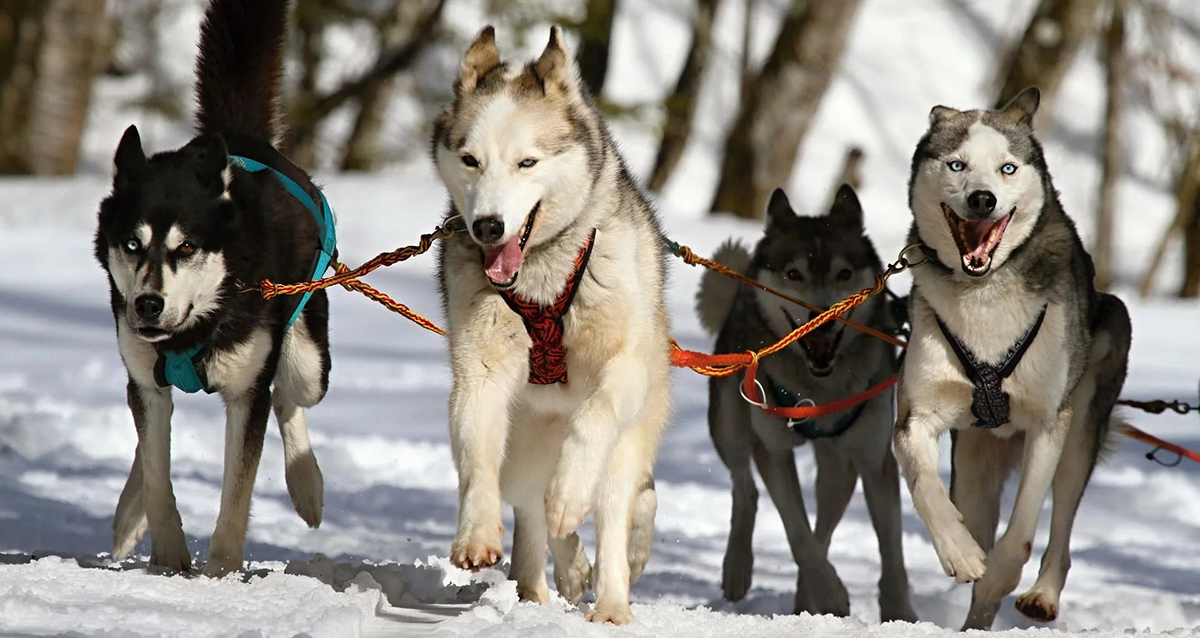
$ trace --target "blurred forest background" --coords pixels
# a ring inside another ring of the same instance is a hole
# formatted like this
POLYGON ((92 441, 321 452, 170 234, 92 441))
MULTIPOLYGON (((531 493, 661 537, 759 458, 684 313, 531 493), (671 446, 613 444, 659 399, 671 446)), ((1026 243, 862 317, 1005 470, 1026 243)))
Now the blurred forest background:
MULTIPOLYGON (((767 12, 776 17, 771 34, 755 33, 760 22, 742 19, 743 45, 736 55, 740 78, 735 109, 719 145, 720 168, 710 210, 759 218, 770 190, 792 178, 812 121, 837 70, 854 21, 871 8, 871 0, 674 0, 669 3, 690 26, 691 40, 672 88, 662 100, 642 104, 610 99, 604 90, 614 46, 614 17, 633 4, 660 0, 294 0, 286 91, 290 134, 281 149, 301 165, 326 171, 376 171, 403 164, 427 153, 429 121, 449 96, 460 55, 484 21, 494 23, 507 42, 526 47, 540 45, 547 23, 559 23, 572 32, 583 77, 609 117, 655 130, 659 142, 651 168, 639 176, 648 190, 659 193, 671 180, 694 134, 697 105, 713 53, 714 26, 727 15, 747 16, 767 12), (759 53, 750 43, 773 38, 759 53)), ((1163 229, 1153 254, 1142 256, 1141 293, 1149 295, 1161 270, 1178 267, 1183 274, 1178 296, 1200 297, 1200 78, 1177 39, 1200 43, 1200 13, 1191 0, 1029 0, 1035 8, 1015 37, 998 45, 991 82, 994 105, 1000 105, 1026 85, 1038 85, 1043 93, 1043 113, 1050 112, 1068 71, 1081 55, 1097 55, 1104 70, 1104 123, 1093 145, 1102 172, 1089 232, 1101 287, 1113 284, 1114 216, 1139 214, 1121 207, 1115 186, 1130 148, 1141 141, 1121 133, 1130 107, 1152 113, 1170 145, 1165 157, 1176 200, 1173 220, 1163 229)), ((121 86, 121 106, 125 118, 187 129, 192 111, 190 60, 164 55, 181 13, 199 14, 200 0, 0 0, 0 175, 70 175, 80 170, 84 136, 98 78, 139 78, 121 86)), ((850 147, 837 180, 858 184, 862 179, 863 151, 850 147)), ((971 15, 971 0, 941 0, 942 9, 971 15)), ((926 112, 933 104, 905 105, 926 112)), ((1049 118, 1039 118, 1043 134, 1049 118)))

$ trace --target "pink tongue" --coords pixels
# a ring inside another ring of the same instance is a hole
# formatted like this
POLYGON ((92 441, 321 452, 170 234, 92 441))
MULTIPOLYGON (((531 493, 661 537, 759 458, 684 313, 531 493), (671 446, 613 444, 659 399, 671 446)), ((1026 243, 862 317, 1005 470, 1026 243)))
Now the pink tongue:
POLYGON ((498 246, 488 246, 484 248, 484 264, 485 272, 491 281, 497 284, 508 284, 514 279, 522 264, 523 254, 520 247, 520 238, 518 234, 505 244, 498 246))
POLYGON ((963 240, 966 245, 971 248, 968 257, 982 258, 988 253, 988 238, 989 232, 998 223, 988 220, 981 220, 979 221, 970 221, 966 222, 963 240))

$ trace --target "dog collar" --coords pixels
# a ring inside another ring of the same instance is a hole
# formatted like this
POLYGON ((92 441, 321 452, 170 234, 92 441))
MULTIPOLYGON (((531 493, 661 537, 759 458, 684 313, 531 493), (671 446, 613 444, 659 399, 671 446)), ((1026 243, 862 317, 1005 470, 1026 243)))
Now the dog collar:
POLYGON ((154 376, 157 384, 161 387, 173 386, 186 393, 195 393, 203 389, 207 393, 211 394, 213 390, 209 388, 207 381, 207 374, 204 364, 207 353, 204 344, 200 343, 185 351, 172 351, 160 352, 154 368, 154 376))
POLYGON ((1013 373, 1039 332, 1047 311, 1045 306, 1033 324, 1008 351, 1004 359, 996 364, 981 362, 976 358, 959 338, 952 334, 940 317, 935 316, 939 327, 967 376, 974 386, 971 412, 977 420, 972 426, 987 429, 995 428, 1010 422, 1010 397, 1002 388, 1002 382, 1013 373))
MULTIPOLYGON (((794 432, 809 440, 839 437, 852 427, 865 410, 865 401, 853 407, 835 423, 831 429, 827 430, 819 429, 813 419, 788 419, 788 427, 794 432)), ((806 401, 798 397, 798 395, 786 387, 766 377, 768 384, 777 403, 782 406, 799 406, 806 401)))
POLYGON ((543 306, 518 295, 510 289, 498 291, 509 307, 521 317, 531 341, 529 356, 529 371, 528 382, 537 385, 567 384, 568 380, 566 357, 567 350, 563 342, 564 332, 564 318, 572 303, 588 263, 597 231, 593 229, 589 234, 586 242, 575 259, 574 268, 563 289, 552 304, 543 306))
MULTIPOLYGON (((323 192, 316 188, 320 199, 319 204, 296 182, 272 166, 243 156, 229 155, 231 164, 251 173, 267 170, 284 186, 286 191, 312 213, 317 222, 320 233, 320 244, 314 256, 312 280, 319 279, 332 262, 336 251, 336 235, 332 211, 323 192)), ((206 355, 205 345, 201 343, 186 351, 160 351, 155 367, 155 379, 160 387, 172 386, 186 393, 195 393, 203 389, 207 393, 213 392, 208 385, 204 362, 206 355)), ((293 325, 312 296, 312 291, 303 294, 284 327, 285 334, 293 325)), ((275 154, 282 158, 275 149, 268 147, 275 154)))

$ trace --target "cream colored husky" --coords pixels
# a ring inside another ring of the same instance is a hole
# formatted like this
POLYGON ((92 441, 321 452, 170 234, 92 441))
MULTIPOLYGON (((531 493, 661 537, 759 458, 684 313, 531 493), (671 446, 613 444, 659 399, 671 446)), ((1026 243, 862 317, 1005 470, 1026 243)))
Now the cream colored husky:
POLYGON ((656 216, 628 172, 555 27, 540 59, 524 65, 501 62, 490 26, 481 32, 464 57, 453 102, 437 120, 433 143, 434 161, 451 197, 450 215, 461 215, 468 231, 442 244, 439 277, 448 318, 453 385, 449 405, 451 445, 459 479, 458 527, 450 558, 468 570, 494 566, 503 554, 502 500, 513 504, 515 522, 511 574, 523 599, 544 602, 550 597, 544 572, 549 545, 558 593, 575 604, 592 582, 592 571, 575 530, 592 514, 596 525, 595 606, 587 616, 591 621, 624 624, 632 619, 627 592, 648 561, 657 501, 651 471, 670 410, 669 329, 663 298, 664 253, 656 216))

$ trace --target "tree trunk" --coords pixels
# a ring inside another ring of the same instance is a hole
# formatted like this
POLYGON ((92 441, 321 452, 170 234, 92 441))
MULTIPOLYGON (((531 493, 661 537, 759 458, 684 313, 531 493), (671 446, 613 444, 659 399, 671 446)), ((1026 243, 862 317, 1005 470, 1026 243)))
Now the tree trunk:
POLYGON ((1196 201, 1193 206, 1190 219, 1184 227, 1184 280, 1179 293, 1179 297, 1190 298, 1200 297, 1200 201, 1196 201))
POLYGON ((999 86, 995 107, 1000 108, 1027 86, 1037 85, 1041 92, 1041 113, 1052 113, 1056 94, 1079 49, 1095 28, 1095 17, 1102 0, 1041 0, 1021 39, 1005 59, 998 74, 999 86))
POLYGON ((598 99, 601 94, 607 74, 609 61, 611 35, 616 11, 616 0, 587 0, 587 15, 578 28, 580 39, 577 56, 581 77, 591 94, 598 99))
POLYGON ((702 77, 711 53, 714 16, 722 0, 698 0, 694 21, 693 40, 673 93, 666 100, 666 120, 664 124, 662 137, 649 183, 650 190, 660 192, 673 172, 686 146, 692 130, 692 121, 700 93, 702 77))
POLYGON ((1104 143, 1096 222, 1096 235, 1093 257, 1096 269, 1095 284, 1099 290, 1108 290, 1114 282, 1113 218, 1121 169, 1121 145, 1120 132, 1123 104, 1123 88, 1125 81, 1125 20, 1122 0, 1115 0, 1105 40, 1106 100, 1105 120, 1103 135, 1104 143))
POLYGON ((335 110, 367 95, 401 71, 410 67, 427 46, 437 38, 438 26, 448 0, 433 0, 405 42, 393 48, 382 50, 374 65, 360 75, 344 82, 334 90, 325 94, 310 93, 298 95, 288 113, 288 134, 282 145, 281 151, 303 165, 311 166, 311 162, 294 159, 305 156, 299 152, 311 148, 319 125, 335 110))
POLYGON ((15 48, 0 65, 9 66, 0 101, 0 134, 3 138, 4 158, 0 160, 0 170, 11 173, 54 175, 73 174, 76 170, 91 97, 93 79, 102 60, 107 26, 104 0, 44 0, 40 2, 7 2, 0 12, 10 23, 15 48))
MULTIPOLYGON (((1197 216, 1197 206, 1200 202, 1200 131, 1193 131, 1188 147, 1188 157, 1180 172, 1176 185, 1176 213, 1171 223, 1161 236, 1152 254, 1151 262, 1140 284, 1139 293, 1142 298, 1149 298, 1153 292, 1153 284, 1164 260, 1167 249, 1175 235, 1183 232, 1191 227, 1197 216)), ((1185 260, 1189 258, 1185 253, 1185 260)))
POLYGON ((42 0, 0 0, 0 174, 27 174, 32 172, 29 153, 27 132, 33 84, 37 79, 37 58, 44 32, 43 21, 47 6, 42 0))
POLYGON ((761 218, 771 190, 788 183, 802 142, 840 60, 860 0, 823 1, 796 0, 789 11, 773 49, 756 80, 748 100, 742 104, 738 117, 726 140, 722 170, 711 210, 731 213, 744 218, 761 218))

